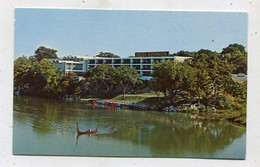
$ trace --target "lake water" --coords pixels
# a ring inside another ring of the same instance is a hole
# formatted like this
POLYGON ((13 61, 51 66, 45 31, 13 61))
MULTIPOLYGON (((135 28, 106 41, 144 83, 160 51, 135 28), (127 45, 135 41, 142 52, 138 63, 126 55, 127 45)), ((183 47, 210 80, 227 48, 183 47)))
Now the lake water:
POLYGON ((180 157, 189 158, 193 157, 198 158, 227 158, 244 159, 246 146, 246 131, 244 127, 235 126, 227 122, 221 121, 211 121, 192 118, 189 115, 181 113, 169 113, 153 111, 140 111, 120 110, 120 111, 100 109, 93 109, 86 104, 68 103, 58 100, 54 100, 40 99, 28 97, 14 97, 13 130, 13 153, 18 154, 41 155, 65 155, 88 156, 113 156, 136 157, 180 157), (76 122, 78 122, 80 130, 84 131, 90 128, 95 129, 99 123, 99 131, 97 135, 85 135, 77 136, 76 129, 76 122))

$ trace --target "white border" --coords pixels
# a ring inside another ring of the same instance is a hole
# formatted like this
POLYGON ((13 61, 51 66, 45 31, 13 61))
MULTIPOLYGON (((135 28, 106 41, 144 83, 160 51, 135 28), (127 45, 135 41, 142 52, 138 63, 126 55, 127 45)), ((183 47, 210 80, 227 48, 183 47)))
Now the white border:
POLYGON ((250 167, 256 167, 260 166, 259 160, 260 154, 260 135, 258 130, 260 115, 259 107, 260 101, 260 78, 259 80, 260 66, 258 65, 260 54, 260 37, 259 39, 260 31, 259 17, 260 15, 260 1, 258 0, 197 0, 84 0, 57 0, 1 0, 0 3, 0 78, 0 128, 1 132, 0 143, 0 166, 29 166, 74 166, 139 166, 188 166, 199 167, 208 166, 215 167, 219 166, 250 167), (54 8, 100 9, 135 10, 164 10, 187 11, 221 11, 230 12, 239 11, 248 12, 249 21, 248 36, 249 67, 248 72, 248 114, 247 137, 247 149, 246 160, 218 160, 196 159, 159 158, 107 158, 73 157, 34 156, 12 156, 12 92, 13 79, 12 72, 13 65, 14 25, 14 7, 54 8))

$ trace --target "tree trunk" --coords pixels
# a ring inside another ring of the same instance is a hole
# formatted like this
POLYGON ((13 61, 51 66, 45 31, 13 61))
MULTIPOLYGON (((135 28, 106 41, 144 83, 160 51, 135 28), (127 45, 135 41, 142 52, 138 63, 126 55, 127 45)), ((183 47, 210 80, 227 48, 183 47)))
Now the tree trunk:
POLYGON ((167 96, 166 92, 167 91, 163 92, 165 98, 165 100, 167 96))
POLYGON ((125 95, 126 89, 125 87, 123 90, 123 99, 125 99, 125 95))
POLYGON ((109 87, 102 79, 102 83, 106 86, 106 91, 109 91, 109 87))
POLYGON ((125 96, 126 90, 128 86, 127 84, 127 86, 123 88, 123 99, 125 99, 125 96))

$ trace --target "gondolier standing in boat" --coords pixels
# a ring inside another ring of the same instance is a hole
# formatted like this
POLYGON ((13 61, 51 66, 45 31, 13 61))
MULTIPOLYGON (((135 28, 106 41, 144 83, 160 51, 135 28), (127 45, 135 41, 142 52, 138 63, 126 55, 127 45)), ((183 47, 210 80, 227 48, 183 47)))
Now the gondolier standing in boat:
POLYGON ((93 132, 91 128, 89 130, 85 131, 80 131, 78 127, 78 122, 76 122, 77 128, 78 129, 76 129, 78 134, 95 134, 99 131, 98 130, 99 125, 97 125, 97 127, 93 132))

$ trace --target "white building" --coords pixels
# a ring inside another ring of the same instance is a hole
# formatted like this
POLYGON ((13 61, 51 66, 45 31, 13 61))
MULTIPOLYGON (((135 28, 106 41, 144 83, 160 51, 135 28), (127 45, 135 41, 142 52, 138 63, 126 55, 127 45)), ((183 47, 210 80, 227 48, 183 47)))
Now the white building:
POLYGON ((141 75, 141 79, 146 80, 152 79, 151 78, 153 71, 153 63, 158 62, 164 62, 168 60, 183 61, 191 57, 184 57, 174 56, 176 57, 169 56, 169 52, 136 52, 134 57, 124 58, 108 58, 100 57, 92 56, 94 57, 88 56, 72 56, 66 57, 62 60, 54 59, 53 60, 55 63, 55 68, 59 68, 62 70, 63 74, 74 72, 78 74, 78 76, 82 76, 83 73, 92 68, 96 67, 101 64, 107 64, 113 67, 119 67, 125 65, 136 69, 139 74, 141 75))

